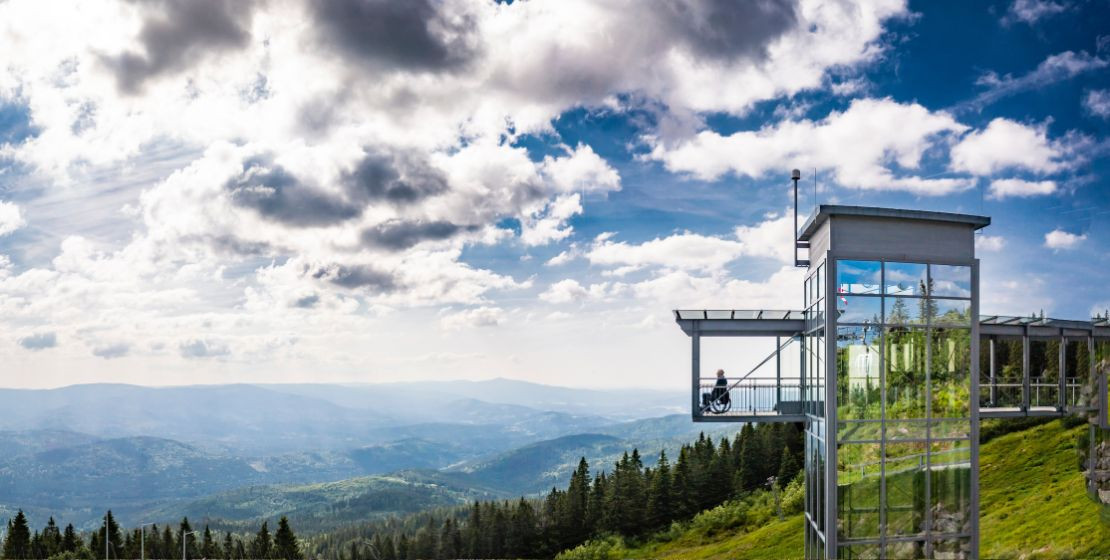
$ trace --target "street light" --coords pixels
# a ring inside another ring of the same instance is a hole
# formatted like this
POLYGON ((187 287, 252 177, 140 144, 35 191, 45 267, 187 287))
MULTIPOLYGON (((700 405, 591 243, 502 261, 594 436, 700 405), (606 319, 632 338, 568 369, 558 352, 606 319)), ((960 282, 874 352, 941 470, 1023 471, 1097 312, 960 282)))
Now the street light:
POLYGON ((140 560, 145 560, 145 527, 155 523, 144 523, 140 525, 141 554, 140 560))
POLYGON ((186 560, 186 554, 187 536, 194 535, 198 533, 198 531, 187 532, 183 533, 182 537, 182 541, 183 555, 181 559, 186 560))

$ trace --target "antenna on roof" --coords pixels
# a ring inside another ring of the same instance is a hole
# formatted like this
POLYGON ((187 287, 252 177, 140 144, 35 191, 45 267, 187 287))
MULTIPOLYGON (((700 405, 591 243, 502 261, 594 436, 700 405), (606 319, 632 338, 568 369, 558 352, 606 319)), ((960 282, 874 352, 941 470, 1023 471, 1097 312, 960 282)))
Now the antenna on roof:
POLYGON ((794 215, 793 246, 792 250, 794 254, 795 267, 808 267, 809 261, 807 260, 803 261, 798 258, 798 248, 808 248, 808 242, 803 242, 799 240, 798 222, 798 182, 801 177, 800 170, 794 168, 791 173, 791 179, 793 183, 794 195, 794 215))

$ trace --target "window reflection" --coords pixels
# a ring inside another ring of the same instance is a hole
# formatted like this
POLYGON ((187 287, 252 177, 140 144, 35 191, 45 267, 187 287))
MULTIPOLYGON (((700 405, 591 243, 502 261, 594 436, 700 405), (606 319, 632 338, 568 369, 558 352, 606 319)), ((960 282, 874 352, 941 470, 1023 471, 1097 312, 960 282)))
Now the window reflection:
POLYGON ((882 315, 881 307, 882 299, 875 297, 849 296, 840 295, 837 299, 837 322, 842 324, 847 323, 859 323, 880 324, 882 315))
POLYGON ((897 263, 887 262, 885 266, 884 276, 885 288, 885 293, 891 295, 916 296, 922 296, 926 295, 927 269, 926 264, 908 263, 897 263))
POLYGON ((860 261, 842 260, 837 262, 837 293, 842 294, 880 294, 881 263, 876 261, 860 261))
POLYGON ((971 297, 971 268, 967 266, 937 265, 931 265, 932 295, 936 296, 957 297, 971 297))

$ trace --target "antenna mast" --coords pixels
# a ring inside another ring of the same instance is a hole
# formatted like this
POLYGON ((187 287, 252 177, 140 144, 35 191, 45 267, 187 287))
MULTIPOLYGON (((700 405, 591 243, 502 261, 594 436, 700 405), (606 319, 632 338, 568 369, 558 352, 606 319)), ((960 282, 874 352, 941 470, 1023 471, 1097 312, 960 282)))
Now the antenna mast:
POLYGON ((791 173, 791 179, 793 183, 794 207, 794 226, 792 238, 795 267, 809 267, 809 259, 803 260, 798 258, 798 249, 803 248, 808 249, 810 243, 799 240, 798 221, 798 182, 801 176, 800 170, 794 169, 791 173))

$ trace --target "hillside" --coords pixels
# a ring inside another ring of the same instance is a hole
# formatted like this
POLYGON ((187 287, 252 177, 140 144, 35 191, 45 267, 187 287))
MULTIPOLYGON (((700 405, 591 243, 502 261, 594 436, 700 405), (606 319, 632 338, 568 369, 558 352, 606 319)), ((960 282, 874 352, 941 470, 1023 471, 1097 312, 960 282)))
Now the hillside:
MULTIPOLYGON (((1110 558, 1110 524, 1104 511, 1085 494, 1083 473, 1077 469, 1076 442, 1087 429, 1086 425, 1070 428, 1059 420, 999 437, 981 445, 981 538, 980 557, 986 558, 1110 558)), ((801 558, 803 551, 802 514, 792 514, 782 521, 766 517, 766 507, 759 522, 751 523, 751 508, 730 504, 709 512, 704 512, 691 522, 678 524, 644 544, 627 547, 620 541, 596 542, 582 549, 564 554, 564 559, 589 558, 714 559, 768 559, 801 558)))

